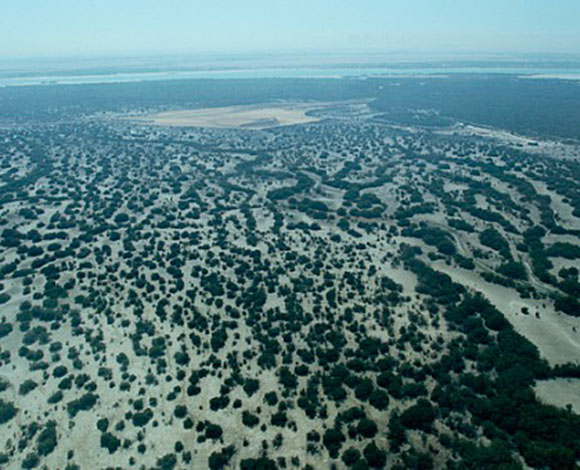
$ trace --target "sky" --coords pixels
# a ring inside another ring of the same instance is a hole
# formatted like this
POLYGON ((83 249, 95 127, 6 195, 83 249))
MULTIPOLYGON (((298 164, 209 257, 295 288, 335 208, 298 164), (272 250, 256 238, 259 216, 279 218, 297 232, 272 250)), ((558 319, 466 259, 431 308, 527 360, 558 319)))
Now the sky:
POLYGON ((499 53, 580 53, 580 0, 245 0, 0 0, 0 59, 35 57, 92 57, 178 54, 366 52, 379 53, 401 52, 454 53, 486 52, 499 53))

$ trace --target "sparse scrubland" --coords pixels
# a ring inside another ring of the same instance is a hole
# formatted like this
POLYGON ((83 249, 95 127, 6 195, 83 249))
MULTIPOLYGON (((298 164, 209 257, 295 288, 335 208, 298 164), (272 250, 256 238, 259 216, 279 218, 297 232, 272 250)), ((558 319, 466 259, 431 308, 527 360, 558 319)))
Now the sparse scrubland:
MULTIPOLYGON (((127 469, 355 470, 575 469, 580 456, 580 415, 574 386, 561 386, 580 380, 580 280, 580 162, 572 158, 556 158, 495 137, 467 134, 454 116, 419 113, 393 111, 389 120, 371 104, 334 103, 317 111, 316 122, 261 130, 160 127, 127 121, 126 114, 102 114, 66 120, 66 105, 59 115, 0 128, 0 468, 127 469)), ((159 106, 126 112, 160 112, 159 106)))

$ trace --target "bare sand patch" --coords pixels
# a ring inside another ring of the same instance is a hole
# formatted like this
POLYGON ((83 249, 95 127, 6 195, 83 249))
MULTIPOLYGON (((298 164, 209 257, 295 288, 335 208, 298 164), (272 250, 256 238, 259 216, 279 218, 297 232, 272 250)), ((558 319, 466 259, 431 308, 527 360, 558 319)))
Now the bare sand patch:
POLYGON ((336 106, 337 103, 285 102, 283 103, 204 108, 189 110, 171 111, 139 116, 132 116, 127 118, 134 122, 146 123, 159 126, 230 128, 239 128, 262 129, 281 126, 309 123, 319 121, 322 117, 307 115, 309 111, 319 110, 331 106, 336 106))
POLYGON ((570 404, 575 413, 580 414, 580 379, 565 379, 557 379, 538 381, 534 388, 536 395, 542 402, 563 408, 565 408, 570 404))
POLYGON ((580 156, 580 149, 577 141, 573 141, 569 139, 565 142, 560 140, 546 139, 538 139, 516 134, 517 133, 511 131, 478 125, 466 124, 459 124, 453 127, 436 130, 435 133, 443 135, 460 135, 473 137, 477 136, 498 141, 519 148, 524 148, 526 152, 563 160, 570 159, 578 159, 580 156))

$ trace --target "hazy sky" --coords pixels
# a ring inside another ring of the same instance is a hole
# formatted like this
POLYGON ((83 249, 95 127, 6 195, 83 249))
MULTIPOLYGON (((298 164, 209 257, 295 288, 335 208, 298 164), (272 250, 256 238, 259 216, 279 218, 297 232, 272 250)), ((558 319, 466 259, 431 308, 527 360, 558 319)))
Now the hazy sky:
POLYGON ((461 52, 473 51, 510 52, 565 52, 580 53, 580 0, 268 0, 68 0, 0 0, 0 58, 36 56, 146 55, 151 54, 193 54, 203 52, 239 52, 412 51, 461 52))

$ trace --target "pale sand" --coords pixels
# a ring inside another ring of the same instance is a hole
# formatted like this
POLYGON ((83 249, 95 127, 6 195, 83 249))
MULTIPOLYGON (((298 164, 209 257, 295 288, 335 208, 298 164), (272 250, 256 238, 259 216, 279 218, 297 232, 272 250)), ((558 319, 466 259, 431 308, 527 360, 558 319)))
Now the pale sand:
POLYGON ((133 121, 162 126, 231 128, 240 127, 258 129, 289 125, 309 123, 319 121, 319 117, 308 116, 306 112, 327 107, 331 103, 285 103, 279 104, 240 106, 206 108, 190 110, 172 111, 140 116, 128 117, 133 121))
POLYGON ((540 381, 537 382, 534 388, 536 395, 542 402, 564 408, 568 405, 572 405, 572 410, 576 413, 580 413, 580 379, 562 379, 556 379, 540 381))

